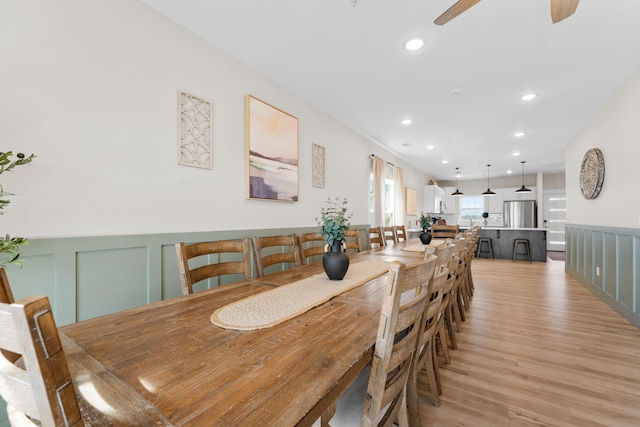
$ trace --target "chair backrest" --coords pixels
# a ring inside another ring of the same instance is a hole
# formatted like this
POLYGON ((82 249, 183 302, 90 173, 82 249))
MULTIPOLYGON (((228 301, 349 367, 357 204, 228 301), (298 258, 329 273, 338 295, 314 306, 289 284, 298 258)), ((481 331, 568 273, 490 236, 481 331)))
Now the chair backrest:
POLYGON ((38 425, 31 420, 39 420, 42 426, 84 426, 65 354, 61 344, 48 297, 34 296, 10 304, 0 303, 0 349, 22 355, 20 367, 4 357, 4 352, 0 353, 0 394, 7 403, 7 411, 11 425, 17 426, 38 425))
POLYGON ((459 232, 459 225, 441 225, 433 224, 431 227, 431 233, 433 238, 454 238, 459 232))
POLYGON ((402 226, 395 226, 394 229, 395 234, 396 238, 396 242, 400 242, 408 240, 407 239, 406 230, 404 225, 400 225, 402 226))
POLYGON ((251 256, 249 239, 245 237, 241 240, 226 240, 202 242, 187 245, 181 242, 175 244, 182 291, 184 295, 193 293, 193 285, 203 280, 230 274, 243 274, 245 279, 251 279, 251 256), (207 257, 205 265, 189 266, 190 260, 198 257, 207 257), (216 258, 216 263, 212 258, 216 258))
POLYGON ((367 229, 367 235, 369 242, 369 248, 371 249, 379 247, 384 247, 386 243, 383 235, 382 227, 372 227, 367 229))
POLYGON ((363 426, 377 426, 382 418, 389 421, 389 426, 398 416, 402 410, 407 417, 406 385, 413 361, 422 317, 429 294, 429 283, 435 267, 435 257, 430 257, 408 268, 404 264, 397 262, 392 263, 387 276, 386 287, 368 386, 362 423, 363 426))
POLYGON ((278 264, 287 264, 290 266, 298 266, 302 265, 299 252, 294 235, 283 235, 281 236, 252 237, 254 258, 256 266, 256 277, 261 277, 266 274, 265 269, 270 266, 278 264))
POLYGON ((320 261, 319 256, 323 255, 325 251, 325 246, 327 243, 319 233, 313 232, 312 233, 296 234, 297 243, 300 253, 300 259, 303 264, 307 264, 311 261, 320 261))
POLYGON ((448 264, 453 254, 455 248, 455 244, 451 243, 452 244, 445 244, 440 246, 436 248, 435 253, 437 257, 436 268, 436 272, 440 270, 443 267, 448 267, 448 264))
POLYGON ((392 245, 398 242, 397 239, 395 231, 393 226, 385 226, 387 227, 382 227, 382 231, 384 239, 385 246, 390 244, 391 245, 392 245))
POLYGON ((360 231, 358 230, 346 230, 344 234, 345 240, 346 252, 360 252, 361 248, 361 244, 360 231))
MULTIPOLYGON (((6 273, 5 268, 0 268, 0 303, 9 304, 13 303, 15 301, 12 292, 6 273)), ((9 361, 13 363, 17 360, 20 359, 21 355, 4 350, 0 350, 9 361)))

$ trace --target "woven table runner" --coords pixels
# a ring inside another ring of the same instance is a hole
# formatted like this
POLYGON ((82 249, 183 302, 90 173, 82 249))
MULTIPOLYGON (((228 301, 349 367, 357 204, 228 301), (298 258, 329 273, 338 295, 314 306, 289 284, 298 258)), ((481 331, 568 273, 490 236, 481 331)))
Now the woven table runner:
POLYGON ((380 276, 388 271, 389 263, 375 260, 351 264, 343 280, 332 281, 323 273, 263 292, 232 303, 218 309, 211 315, 211 322, 215 325, 226 329, 245 330, 252 330, 270 327, 295 317, 317 306, 346 291, 361 285, 374 278, 380 276))
POLYGON ((413 244, 402 248, 403 251, 417 252, 421 252, 424 253, 428 246, 421 243, 416 243, 418 244, 413 244))

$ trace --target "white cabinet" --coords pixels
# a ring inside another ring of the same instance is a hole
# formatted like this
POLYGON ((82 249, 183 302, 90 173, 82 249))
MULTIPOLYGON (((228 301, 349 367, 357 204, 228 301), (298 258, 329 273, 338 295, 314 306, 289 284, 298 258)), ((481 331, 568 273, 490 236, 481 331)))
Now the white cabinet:
POLYGON ((444 187, 445 201, 445 213, 452 214, 456 214, 458 209, 457 204, 458 197, 452 195, 456 189, 455 187, 444 187))
POLYGON ((509 189, 501 188, 492 189, 496 194, 493 196, 486 196, 487 202, 485 203, 485 207, 489 213, 503 213, 503 203, 505 199, 504 194, 509 191, 509 189))
POLYGON ((424 213, 444 213, 446 201, 445 200, 445 194, 444 189, 434 185, 428 185, 424 187, 424 213))

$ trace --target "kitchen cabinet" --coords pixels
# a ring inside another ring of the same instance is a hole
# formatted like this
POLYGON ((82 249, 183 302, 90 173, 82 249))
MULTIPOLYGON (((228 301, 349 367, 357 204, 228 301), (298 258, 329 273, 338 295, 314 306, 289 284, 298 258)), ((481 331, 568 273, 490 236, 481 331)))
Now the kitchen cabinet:
POLYGON ((507 193, 510 189, 500 188, 495 188, 491 190, 497 193, 493 196, 487 196, 485 206, 486 211, 490 213, 503 213, 503 203, 506 199, 504 198, 505 190, 507 193))
POLYGON ((457 189, 454 187, 444 187, 445 201, 445 213, 452 214, 456 214, 458 209, 457 202, 458 197, 450 195, 457 189))
POLYGON ((446 201, 445 200, 445 192, 443 188, 433 185, 428 185, 424 187, 424 213, 444 213, 446 201))

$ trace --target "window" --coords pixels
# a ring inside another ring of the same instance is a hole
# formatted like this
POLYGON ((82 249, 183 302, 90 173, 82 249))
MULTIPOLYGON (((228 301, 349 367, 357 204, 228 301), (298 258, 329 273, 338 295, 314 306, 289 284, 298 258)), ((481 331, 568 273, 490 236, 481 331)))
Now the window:
MULTIPOLYGON (((394 226, 395 196, 393 174, 393 168, 387 164, 386 170, 384 202, 385 203, 384 226, 394 226)), ((373 174, 370 174, 370 219, 369 224, 374 225, 374 216, 373 212, 374 206, 373 183, 373 174)))
POLYGON ((482 220, 482 214, 484 211, 484 196, 478 196, 464 197, 464 196, 460 198, 460 218, 473 221, 474 220, 482 220))

